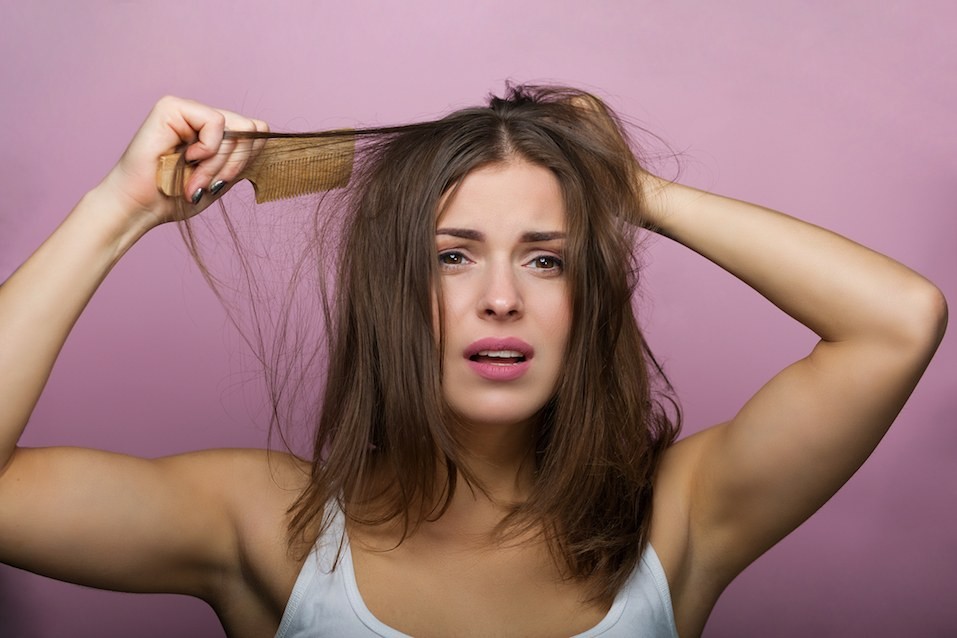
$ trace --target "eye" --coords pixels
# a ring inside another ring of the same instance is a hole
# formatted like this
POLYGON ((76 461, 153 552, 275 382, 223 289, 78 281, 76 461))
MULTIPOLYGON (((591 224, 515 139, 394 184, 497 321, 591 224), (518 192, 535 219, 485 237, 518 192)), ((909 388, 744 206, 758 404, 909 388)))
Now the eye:
POLYGON ((440 267, 448 269, 452 269, 463 266, 471 262, 462 252, 452 250, 448 250, 439 253, 438 260, 440 267))
POLYGON ((543 254, 535 257, 526 264, 530 267, 537 270, 550 271, 549 274, 560 274, 564 268, 564 261, 555 255, 543 254))

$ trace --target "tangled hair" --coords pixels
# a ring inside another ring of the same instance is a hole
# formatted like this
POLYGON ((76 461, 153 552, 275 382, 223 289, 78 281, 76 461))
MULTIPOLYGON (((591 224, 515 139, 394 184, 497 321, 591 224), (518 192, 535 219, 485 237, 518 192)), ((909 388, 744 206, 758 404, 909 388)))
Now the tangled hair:
MULTIPOLYGON (((596 97, 566 87, 516 86, 504 98, 492 97, 487 107, 466 108, 433 122, 355 131, 359 150, 350 188, 335 198, 342 212, 335 283, 327 301, 328 364, 325 389, 315 428, 310 480, 291 508, 290 539, 311 543, 331 522, 329 503, 335 501, 350 520, 366 526, 399 521, 406 537, 421 523, 442 516, 459 481, 483 489, 470 471, 456 437, 456 421, 442 394, 442 336, 433 324, 433 298, 441 294, 434 234, 443 196, 477 168, 518 159, 550 169, 561 185, 567 216, 566 273, 573 317, 563 369, 553 396, 541 410, 534 450, 535 482, 528 499, 505 505, 508 512, 498 528, 502 538, 531 537, 546 541, 564 577, 583 582, 592 601, 609 602, 634 570, 649 538, 653 481, 662 453, 676 439, 681 419, 669 385, 642 336, 630 302, 638 280, 635 241, 643 222, 636 160, 619 119, 596 97)), ((334 134, 305 135, 304 140, 334 134)))

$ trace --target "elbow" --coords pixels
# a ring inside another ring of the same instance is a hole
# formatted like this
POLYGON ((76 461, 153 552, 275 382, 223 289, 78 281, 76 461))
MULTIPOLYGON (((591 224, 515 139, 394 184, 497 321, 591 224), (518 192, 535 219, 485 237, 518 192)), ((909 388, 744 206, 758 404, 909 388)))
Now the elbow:
POLYGON ((932 285, 935 295, 933 303, 934 320, 935 348, 941 341, 945 333, 948 320, 948 308, 946 299, 940 289, 932 285))
POLYGON ((920 282, 911 289, 906 296, 901 307, 900 334, 909 346, 921 352, 929 359, 936 350, 944 335, 948 320, 948 309, 947 302, 941 290, 928 280, 921 278, 920 282))
POLYGON ((921 323, 924 327, 925 332, 933 343, 935 349, 944 336, 948 320, 948 308, 946 298, 938 287, 928 281, 922 295, 923 299, 920 306, 921 310, 921 323))

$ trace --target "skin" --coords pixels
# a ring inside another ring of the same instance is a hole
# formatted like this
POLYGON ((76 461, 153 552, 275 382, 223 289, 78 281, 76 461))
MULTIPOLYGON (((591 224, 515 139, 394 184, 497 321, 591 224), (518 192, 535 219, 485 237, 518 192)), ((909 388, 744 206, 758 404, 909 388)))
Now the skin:
POLYGON ((521 436, 509 445, 521 450, 533 436, 533 418, 551 396, 558 379, 572 318, 561 258, 564 246, 565 218, 562 190, 557 180, 547 169, 521 161, 478 169, 465 178, 437 221, 436 244, 442 275, 445 349, 444 382, 446 399, 474 435, 467 448, 477 451, 484 447, 483 437, 506 440, 521 436), (534 347, 529 372, 512 382, 484 380, 471 370, 462 354, 471 343, 486 338, 514 337, 534 347), (554 237, 544 241, 527 241, 549 235, 554 237))
MULTIPOLYGON (((0 288, 0 506, 0 560, 53 577, 103 588, 186 593, 209 601, 231 636, 273 635, 300 567, 285 543, 286 510, 303 485, 305 469, 287 456, 259 451, 216 450, 151 460, 75 448, 21 449, 16 445, 73 323, 117 260, 150 229, 172 218, 172 202, 155 191, 156 158, 186 141, 188 159, 198 161, 185 193, 237 175, 251 143, 222 142, 222 130, 265 130, 265 123, 174 98, 160 100, 112 172, 84 198, 42 246, 0 288)), ((651 540, 666 570, 680 635, 699 635, 719 593, 741 570, 820 507, 866 459, 902 407, 937 347, 946 323, 946 306, 939 289, 907 267, 834 234, 764 208, 669 183, 637 171, 651 221, 660 232, 731 272, 821 338, 812 351, 767 382, 732 419, 680 441, 667 451, 657 481, 651 540)), ((478 185, 475 196, 459 194, 440 223, 484 231, 485 241, 449 246, 439 234, 437 246, 461 251, 469 260, 462 268, 442 269, 450 358, 463 343, 497 330, 529 340, 537 350, 525 400, 506 389, 473 384, 451 359, 449 397, 469 426, 477 473, 497 498, 520 498, 531 477, 524 474, 529 415, 554 382, 553 351, 563 340, 561 322, 543 325, 543 309, 567 312, 560 278, 529 267, 538 252, 520 244, 521 232, 557 228, 561 210, 554 207, 555 183, 534 166, 512 163, 471 174, 463 186, 478 185), (507 216, 501 208, 509 190, 522 193, 507 216)), ((493 501, 459 489, 447 514, 389 554, 371 551, 389 541, 394 530, 349 529, 360 588, 368 605, 384 622, 417 635, 565 635, 592 627, 605 611, 581 604, 576 587, 560 584, 541 546, 500 547, 486 541, 500 511, 493 501)), ((534 248, 560 255, 560 241, 534 248)), ((214 199, 206 194, 191 211, 197 214, 214 199)))

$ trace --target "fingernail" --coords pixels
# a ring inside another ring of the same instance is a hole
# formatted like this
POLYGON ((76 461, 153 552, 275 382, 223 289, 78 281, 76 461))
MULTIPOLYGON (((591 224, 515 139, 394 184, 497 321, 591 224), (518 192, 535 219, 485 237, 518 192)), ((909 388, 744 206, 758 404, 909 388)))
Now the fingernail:
POLYGON ((202 198, 204 193, 204 188, 198 188, 194 193, 191 198, 192 204, 197 205, 202 198))
POLYGON ((224 180, 216 180, 210 185, 209 189, 209 193, 214 196, 220 192, 227 182, 224 180))

